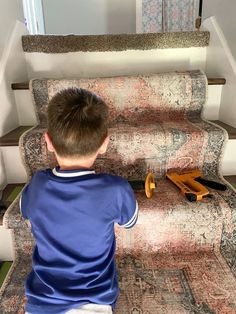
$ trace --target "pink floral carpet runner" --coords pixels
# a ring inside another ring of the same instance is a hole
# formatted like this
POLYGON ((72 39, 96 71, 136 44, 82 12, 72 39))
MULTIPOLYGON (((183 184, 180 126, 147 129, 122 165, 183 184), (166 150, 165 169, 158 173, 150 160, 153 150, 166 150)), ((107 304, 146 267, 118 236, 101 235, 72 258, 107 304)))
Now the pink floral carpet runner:
MULTIPOLYGON (((224 182, 219 170, 223 150, 227 135, 222 129, 201 119, 202 108, 206 101, 207 83, 205 75, 199 71, 191 71, 182 73, 167 73, 148 76, 99 78, 72 80, 33 80, 30 84, 38 120, 38 125, 23 135, 20 142, 20 147, 27 171, 30 177, 36 170, 55 166, 55 160, 47 151, 42 135, 46 127, 46 110, 48 101, 59 91, 68 87, 82 87, 90 90, 101 96, 110 107, 110 146, 106 155, 98 159, 95 166, 96 170, 120 175, 130 180, 144 179, 147 171, 153 171, 157 182, 157 190, 151 200, 147 199, 142 191, 136 193, 140 210, 137 226, 129 231, 116 227, 117 243, 117 262, 121 292, 115 314, 178 314, 183 313, 232 314, 236 312, 236 193, 229 185, 226 192, 210 191, 213 197, 200 202, 192 203, 188 202, 171 183, 164 178, 167 171, 179 171, 199 168, 206 178, 224 182)), ((27 224, 21 217, 17 199, 8 210, 4 218, 5 225, 13 231, 16 260, 1 292, 0 313, 24 313, 24 280, 31 267, 31 253, 34 242, 27 224)))

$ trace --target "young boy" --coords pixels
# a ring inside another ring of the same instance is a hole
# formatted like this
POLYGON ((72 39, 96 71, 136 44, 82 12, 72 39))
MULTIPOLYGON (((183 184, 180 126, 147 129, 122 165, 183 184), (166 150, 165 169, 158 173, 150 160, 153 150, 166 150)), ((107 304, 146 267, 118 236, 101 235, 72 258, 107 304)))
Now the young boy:
POLYGON ((119 177, 106 174, 96 174, 92 167, 97 156, 106 152, 109 140, 107 131, 108 117, 108 108, 102 100, 91 92, 81 89, 68 89, 59 93, 50 101, 48 109, 48 131, 44 134, 48 150, 54 153, 58 163, 58 167, 37 172, 24 190, 21 199, 21 210, 24 218, 29 219, 34 237, 36 241, 32 262, 32 270, 27 279, 25 288, 27 300, 26 312, 32 314, 61 313, 112 313, 118 296, 118 285, 115 261, 115 245, 114 222, 126 228, 130 228, 136 223, 138 215, 138 208, 133 191, 127 181, 119 177))

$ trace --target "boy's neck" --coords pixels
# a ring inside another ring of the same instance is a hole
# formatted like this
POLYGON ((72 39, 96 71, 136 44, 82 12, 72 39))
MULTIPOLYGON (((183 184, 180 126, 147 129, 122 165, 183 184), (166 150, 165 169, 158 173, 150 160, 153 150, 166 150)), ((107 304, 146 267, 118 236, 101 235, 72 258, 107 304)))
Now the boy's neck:
POLYGON ((74 170, 83 169, 87 169, 92 167, 97 156, 97 153, 96 155, 92 156, 77 158, 67 158, 59 157, 57 154, 56 158, 61 170, 74 170))

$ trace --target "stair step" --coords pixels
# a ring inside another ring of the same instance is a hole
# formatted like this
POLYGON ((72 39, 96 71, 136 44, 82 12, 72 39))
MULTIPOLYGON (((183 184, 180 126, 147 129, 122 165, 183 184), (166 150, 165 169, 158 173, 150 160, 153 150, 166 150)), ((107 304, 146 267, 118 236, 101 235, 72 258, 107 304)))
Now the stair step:
MULTIPOLYGON (((21 126, 19 127, 0 138, 0 146, 18 146, 19 139, 22 134, 26 131, 32 127, 33 126, 21 126)), ((236 139, 236 128, 233 127, 222 122, 218 120, 213 120, 214 123, 222 127, 227 131, 229 135, 229 139, 236 139)))
MULTIPOLYGON (((22 90, 14 90, 14 92, 17 108, 19 121, 19 125, 37 125, 37 118, 35 113, 35 109, 29 89, 22 90)), ((207 102, 203 108, 203 115, 204 119, 209 120, 219 120, 220 100, 221 100, 222 90, 224 87, 224 85, 209 85, 207 102)))
POLYGON ((0 146, 18 146, 20 136, 26 131, 32 127, 33 126, 20 126, 18 127, 12 131, 1 137, 0 138, 0 146))
MULTIPOLYGON (((116 309, 117 314, 131 313, 130 309, 134 309, 133 313, 163 313, 167 314, 180 313, 214 313, 231 314, 235 313, 235 279, 225 261, 219 253, 207 251, 189 252, 178 254, 173 253, 159 254, 154 255, 150 249, 144 254, 134 255, 130 253, 116 256, 119 275, 119 281, 120 293, 116 309)), ((25 308, 25 292, 24 285, 25 279, 31 270, 31 256, 29 253, 23 261, 16 261, 15 270, 9 278, 9 283, 4 291, 1 306, 1 313, 6 313, 4 303, 8 305, 7 309, 11 306, 11 313, 24 313, 24 311, 18 311, 25 308), (13 299, 8 298, 14 293, 18 296, 13 299)))
POLYGON ((75 52, 79 51, 82 52, 98 52, 133 50, 143 50, 156 49, 177 48, 204 47, 209 46, 210 33, 206 31, 195 31, 191 32, 177 32, 155 33, 127 34, 120 34, 112 35, 114 34, 98 35, 46 35, 30 35, 22 36, 22 44, 24 52, 62 53, 75 52))
POLYGON ((215 120, 211 121, 218 125, 222 127, 228 132, 229 138, 230 139, 236 139, 236 128, 233 127, 225 123, 218 120, 215 120))
MULTIPOLYGON (((9 183, 22 182, 26 182, 27 176, 24 166, 22 163, 20 153, 18 147, 19 138, 19 134, 14 143, 11 137, 11 141, 4 140, 4 143, 2 148, 3 158, 6 170, 7 182, 9 183), (9 143, 15 146, 7 146, 8 142, 9 143), (13 163, 16 167, 11 167, 13 163)), ((236 173, 235 163, 236 141, 236 135, 235 129, 220 122, 218 124, 224 127, 229 133, 229 140, 227 144, 222 163, 222 170, 224 175, 235 175, 236 173)), ((23 132, 19 132, 22 134, 26 129, 30 128, 29 125, 27 128, 23 127, 23 132)), ((3 136, 6 140, 7 135, 3 136)), ((218 121, 211 121, 215 123, 218 121)), ((1 138, 0 140, 0 147, 1 145, 1 138)))
MULTIPOLYGON (((19 83, 12 83, 11 86, 12 90, 25 90, 29 89, 29 82, 21 82, 19 83)), ((225 85, 226 83, 226 79, 224 78, 208 78, 208 85, 225 85)))
POLYGON ((2 225, 3 219, 4 214, 6 210, 12 203, 22 190, 25 184, 26 183, 18 183, 14 184, 8 184, 3 191, 2 198, 1 202, 5 205, 6 209, 1 209, 0 212, 0 225, 2 225))
MULTIPOLYGON (((8 208, 19 194, 22 190, 25 184, 26 183, 19 183, 15 184, 8 184, 3 191, 2 200, 3 204, 8 208)), ((225 179, 236 188, 236 175, 231 175, 233 176, 224 176, 225 179)), ((3 216, 6 210, 2 209, 4 210, 0 210, 0 225, 2 225, 3 216)))

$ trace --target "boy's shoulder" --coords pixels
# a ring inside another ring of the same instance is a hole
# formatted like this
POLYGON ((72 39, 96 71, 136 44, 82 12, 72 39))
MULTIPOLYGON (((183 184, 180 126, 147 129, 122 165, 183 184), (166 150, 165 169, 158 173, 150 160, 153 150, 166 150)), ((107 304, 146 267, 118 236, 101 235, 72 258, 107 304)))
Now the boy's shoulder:
POLYGON ((97 176, 99 177, 107 183, 109 184, 110 183, 117 186, 125 186, 129 185, 128 181, 124 178, 120 176, 116 175, 109 174, 105 173, 101 173, 99 174, 98 172, 97 176))
MULTIPOLYGON (((129 185, 128 181, 124 178, 120 176, 106 173, 95 173, 95 177, 98 179, 99 179, 105 183, 114 185, 119 186, 125 186, 129 185)), ((52 170, 53 169, 48 168, 47 169, 39 170, 33 174, 31 180, 37 180, 35 181, 42 180, 46 180, 50 178, 51 178, 52 170)), ((89 177, 92 178, 93 176, 89 177)))
POLYGON ((128 181, 124 178, 120 176, 106 173, 97 173, 98 176, 100 176, 109 181, 113 181, 119 183, 117 184, 122 184, 128 181))
POLYGON ((100 179, 102 180, 98 183, 101 183, 100 188, 101 189, 107 189, 109 192, 113 194, 113 196, 118 195, 124 195, 124 193, 129 193, 127 194, 133 195, 134 193, 132 188, 128 181, 124 178, 116 175, 107 174, 101 173, 103 174, 98 174, 98 177, 102 178, 100 179))
POLYGON ((34 173, 31 178, 31 180, 39 179, 42 178, 46 178, 47 176, 47 174, 50 169, 42 169, 44 170, 39 170, 34 173))
POLYGON ((35 186, 37 187, 39 184, 42 188, 43 185, 47 183, 49 179, 49 175, 48 174, 51 169, 42 169, 44 170, 39 170, 32 174, 32 175, 29 181, 29 185, 33 188, 35 186))

